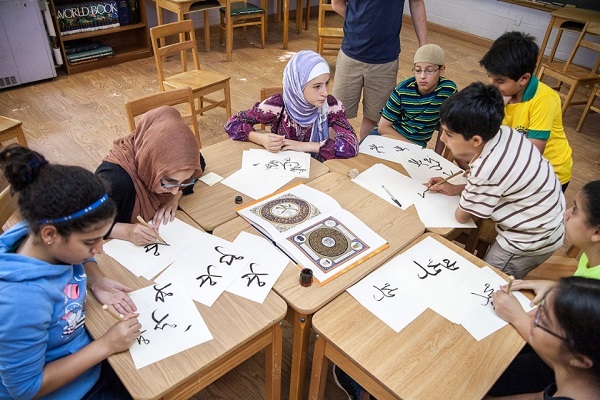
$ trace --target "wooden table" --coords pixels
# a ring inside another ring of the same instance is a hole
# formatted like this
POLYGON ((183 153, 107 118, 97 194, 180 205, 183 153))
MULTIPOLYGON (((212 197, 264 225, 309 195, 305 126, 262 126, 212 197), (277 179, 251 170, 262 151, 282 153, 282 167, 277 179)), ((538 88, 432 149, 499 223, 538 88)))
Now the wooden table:
MULTIPOLYGON (((163 10, 167 10, 176 14, 179 22, 185 18, 184 15, 190 12, 190 8, 195 4, 200 4, 204 0, 156 0, 157 24, 161 25, 164 23, 163 10)), ((289 5, 290 0, 283 0, 283 49, 288 49, 289 31, 289 5)), ((204 28, 206 51, 210 51, 210 25, 205 12, 204 23, 204 28)), ((299 18, 302 18, 302 13, 296 21, 298 34, 301 32, 299 18)), ((224 0, 219 0, 222 6, 225 6, 224 0)), ((302 7, 300 2, 299 6, 301 14, 302 7)), ((268 16, 268 10, 264 10, 266 11, 268 16)))
MULTIPOLYGON (((180 208, 205 230, 211 232, 218 226, 238 216, 234 209, 240 206, 233 201, 237 195, 241 196, 244 204, 253 199, 221 183, 210 186, 198 181, 194 187, 194 194, 181 197, 179 204, 180 208)), ((241 168, 243 154, 243 150, 263 148, 251 142, 236 141, 229 139, 201 149, 202 154, 206 161, 206 169, 204 173, 213 172, 225 178, 237 171, 241 168)), ((323 163, 311 158, 309 178, 296 178, 290 182, 306 182, 327 173, 329 170, 323 163)))
MULTIPOLYGON (((329 173, 307 183, 306 185, 319 190, 334 198, 343 208, 351 212, 374 231, 389 242, 389 248, 377 254, 355 267, 322 286, 314 284, 309 287, 302 287, 299 283, 299 269, 290 262, 272 289, 283 297, 290 307, 286 318, 293 326, 293 342, 289 400, 303 399, 303 385, 305 380, 306 364, 312 315, 348 288, 389 259, 424 233, 424 226, 417 218, 387 202, 341 175, 336 173, 329 173)), ((228 240, 233 240, 243 230, 260 235, 243 219, 239 217, 215 229, 214 234, 228 240)))
MULTIPOLYGON (((380 163, 407 176, 410 176, 405 169, 400 163, 386 160, 375 157, 368 154, 360 153, 357 156, 346 159, 332 159, 324 162, 331 172, 337 172, 349 178, 347 173, 352 169, 356 169, 360 174, 374 165, 380 163)), ((462 229, 446 228, 426 228, 430 231, 438 234, 452 240, 462 232, 462 229)), ((415 206, 412 205, 405 210, 418 219, 418 213, 415 206)))
POLYGON ((540 52, 537 60, 536 73, 538 73, 542 63, 545 49, 553 28, 558 30, 551 50, 549 55, 548 62, 552 62, 563 32, 565 30, 581 32, 584 25, 588 22, 596 22, 600 23, 600 12, 573 7, 564 7, 552 12, 550 21, 540 48, 540 52))
MULTIPOLYGON (((214 339, 140 369, 136 370, 129 351, 113 355, 108 360, 127 389, 134 399, 187 399, 263 349, 266 351, 265 376, 266 399, 279 399, 281 392, 281 369, 282 335, 280 322, 285 316, 287 307, 285 302, 271 290, 263 305, 226 292, 210 307, 196 303, 198 309, 213 335, 214 339)), ((93 295, 88 295, 86 305, 86 326, 94 338, 101 336, 115 323, 115 318, 103 310, 93 295)), ((106 275, 136 289, 150 285, 146 279, 136 277, 110 257, 103 254, 96 257, 100 267, 106 275)), ((184 215, 177 216, 189 224, 196 225, 184 215)))
MULTIPOLYGON (((322 399, 328 371, 327 365, 330 360, 351 376, 377 399, 481 399, 521 349, 525 342, 515 329, 509 325, 478 342, 460 325, 452 323, 438 314, 428 309, 398 333, 393 330, 347 293, 344 293, 315 314, 313 318, 313 328, 318 334, 314 349, 309 400, 322 399)), ((438 235, 427 233, 412 245, 430 235, 481 268, 485 263, 438 235)))

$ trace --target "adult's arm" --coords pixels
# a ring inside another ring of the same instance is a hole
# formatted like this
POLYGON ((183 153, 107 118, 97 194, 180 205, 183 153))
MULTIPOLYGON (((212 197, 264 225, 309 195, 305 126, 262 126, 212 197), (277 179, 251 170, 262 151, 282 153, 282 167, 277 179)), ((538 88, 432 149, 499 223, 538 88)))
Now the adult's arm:
POLYGON ((411 15, 411 17, 417 38, 420 46, 427 44, 427 23, 426 10, 424 0, 409 0, 409 8, 411 15))
POLYGON ((332 0, 332 7, 334 11, 340 15, 345 18, 347 6, 347 1, 345 0, 332 0))

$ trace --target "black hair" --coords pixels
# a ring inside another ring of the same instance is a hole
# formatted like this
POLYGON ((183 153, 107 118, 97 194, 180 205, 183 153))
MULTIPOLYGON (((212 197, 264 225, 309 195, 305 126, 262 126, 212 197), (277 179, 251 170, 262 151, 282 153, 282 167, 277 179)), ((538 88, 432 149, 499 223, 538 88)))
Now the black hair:
POLYGON ((480 61, 480 64, 489 74, 505 76, 515 81, 521 78, 524 74, 529 73, 533 76, 536 66, 539 52, 539 48, 534 39, 531 35, 516 31, 505 33, 495 40, 490 48, 480 61))
POLYGON ((585 204, 582 204, 579 206, 584 208, 589 217, 588 221, 585 221, 589 227, 596 227, 600 226, 600 180, 590 182, 583 186, 582 191, 583 196, 585 200, 585 204))
MULTIPOLYGON (((89 171, 81 167, 53 164, 48 163, 44 156, 28 148, 17 145, 11 145, 0 152, 0 166, 11 187, 11 191, 19 193, 18 206, 22 217, 29 225, 31 232, 35 234, 39 233, 43 220, 52 219, 68 216, 89 206, 98 200, 107 193, 106 184, 89 171)), ((114 219, 116 208, 114 203, 110 198, 92 211, 80 217, 57 223, 45 223, 55 226, 61 236, 68 237, 71 233, 84 231, 89 227, 99 222, 114 219)))
POLYGON ((444 125, 451 131, 463 135, 466 141, 477 135, 481 136, 484 141, 487 141, 494 137, 498 132, 504 117, 504 104, 502 96, 498 89, 491 85, 486 85, 480 82, 475 82, 451 96, 443 102, 440 108, 440 122, 444 125))
POLYGON ((565 334, 567 345, 573 351, 590 358, 593 363, 591 370, 596 377, 600 379, 600 280, 580 277, 567 277, 559 280, 553 303, 554 314, 558 323, 565 334))

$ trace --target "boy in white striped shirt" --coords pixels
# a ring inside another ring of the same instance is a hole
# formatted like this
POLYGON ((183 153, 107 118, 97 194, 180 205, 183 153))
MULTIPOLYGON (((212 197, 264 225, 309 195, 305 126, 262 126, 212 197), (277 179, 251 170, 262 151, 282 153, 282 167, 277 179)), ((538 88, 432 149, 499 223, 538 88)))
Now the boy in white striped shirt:
POLYGON ((565 201, 560 184, 552 167, 539 151, 526 137, 506 126, 500 126, 504 116, 504 105, 502 96, 496 87, 478 82, 470 85, 445 101, 440 108, 441 139, 452 152, 455 158, 461 160, 470 160, 466 185, 454 185, 440 182, 443 178, 432 178, 428 184, 430 190, 452 195, 461 193, 459 206, 454 213, 459 222, 466 222, 470 216, 492 219, 496 224, 497 238, 483 259, 489 264, 516 278, 521 278, 545 261, 562 245, 564 237, 563 213, 565 209, 565 201))

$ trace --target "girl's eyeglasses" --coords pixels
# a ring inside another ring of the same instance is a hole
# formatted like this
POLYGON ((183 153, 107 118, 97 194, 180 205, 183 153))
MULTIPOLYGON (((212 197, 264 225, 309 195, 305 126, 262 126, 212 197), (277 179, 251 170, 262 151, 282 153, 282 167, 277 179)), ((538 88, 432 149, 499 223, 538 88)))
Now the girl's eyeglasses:
POLYGON ((544 307, 546 299, 546 297, 544 297, 541 301, 536 312, 534 319, 534 327, 535 327, 539 328, 553 336, 557 338, 566 341, 568 339, 554 332, 548 328, 540 324, 540 318, 542 314, 542 313, 546 314, 544 307))
POLYGON ((188 187, 193 185, 196 181, 193 177, 188 180, 184 182, 180 183, 166 183, 163 177, 160 181, 161 187, 167 189, 178 187, 179 188, 188 187))

